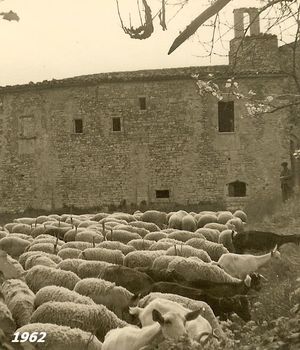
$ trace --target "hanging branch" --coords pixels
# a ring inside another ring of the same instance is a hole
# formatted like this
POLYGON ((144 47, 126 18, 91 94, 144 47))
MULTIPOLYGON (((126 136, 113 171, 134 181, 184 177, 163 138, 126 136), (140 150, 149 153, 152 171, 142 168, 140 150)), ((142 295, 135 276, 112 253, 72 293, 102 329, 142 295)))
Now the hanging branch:
POLYGON ((186 28, 174 41, 170 49, 169 50, 168 55, 170 54, 184 42, 191 36, 193 35, 200 26, 210 18, 215 15, 231 1, 232 0, 218 0, 210 6, 203 12, 192 21, 186 28))
POLYGON ((134 29, 131 25, 130 28, 125 27, 121 18, 119 7, 118 0, 116 0, 117 7, 120 20, 122 28, 126 34, 127 34, 132 38, 141 40, 150 37, 154 30, 152 16, 151 12, 151 8, 148 5, 146 0, 142 0, 144 6, 145 12, 145 22, 141 24, 142 25, 134 29))
POLYGON ((165 15, 165 0, 162 0, 162 5, 161 12, 160 10, 158 17, 159 15, 160 24, 162 27, 163 31, 167 30, 165 15))

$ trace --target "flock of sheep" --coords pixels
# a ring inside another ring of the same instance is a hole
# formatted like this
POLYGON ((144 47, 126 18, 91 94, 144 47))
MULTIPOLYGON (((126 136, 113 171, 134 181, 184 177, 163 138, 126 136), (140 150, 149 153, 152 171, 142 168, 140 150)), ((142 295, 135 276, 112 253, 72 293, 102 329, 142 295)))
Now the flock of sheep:
POLYGON ((133 214, 117 212, 112 214, 104 213, 77 215, 70 214, 41 216, 34 218, 19 218, 1 228, 0 233, 0 328, 8 339, 27 345, 27 349, 64 350, 137 350, 160 343, 166 338, 178 338, 186 333, 194 342, 203 344, 209 341, 222 342, 225 337, 218 320, 226 320, 233 312, 245 321, 251 320, 249 298, 261 289, 264 277, 257 272, 260 267, 274 259, 280 259, 279 246, 287 242, 300 242, 300 237, 293 235, 283 237, 269 232, 245 231, 247 216, 241 209, 233 213, 228 211, 191 213, 182 211, 168 213, 152 210, 144 212, 137 211, 133 214), (263 249, 271 242, 272 248, 268 253, 261 255, 239 254, 258 239, 263 249))

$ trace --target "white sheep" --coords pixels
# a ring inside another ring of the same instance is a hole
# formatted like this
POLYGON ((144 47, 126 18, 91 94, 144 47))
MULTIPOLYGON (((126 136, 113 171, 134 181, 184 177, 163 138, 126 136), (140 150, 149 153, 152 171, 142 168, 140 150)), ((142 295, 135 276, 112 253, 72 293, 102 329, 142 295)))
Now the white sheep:
POLYGON ((97 247, 102 248, 111 249, 115 249, 120 251, 125 255, 132 251, 135 251, 135 248, 126 244, 116 241, 105 241, 97 245, 97 247))
POLYGON ((93 246, 92 243, 87 242, 73 241, 69 241, 71 242, 67 242, 61 246, 61 249, 69 248, 73 248, 78 249, 83 251, 84 249, 91 248, 93 246))
POLYGON ((80 259, 91 260, 100 261, 104 261, 110 263, 116 264, 123 265, 124 258, 124 254, 119 250, 110 249, 104 248, 87 248, 77 257, 80 259))
POLYGON ((30 322, 29 321, 34 309, 34 302, 35 296, 33 292, 29 288, 26 283, 18 279, 10 279, 3 282, 2 287, 2 292, 5 299, 5 302, 11 312, 14 319, 18 328, 30 322))
POLYGON ((39 265, 41 265, 55 268, 57 264, 50 258, 44 255, 31 255, 26 259, 25 266, 25 270, 28 270, 34 266, 39 265))
POLYGON ((38 251, 29 251, 31 252, 26 252, 21 255, 18 260, 19 260, 19 262, 22 266, 24 269, 27 259, 31 256, 45 256, 51 259, 56 264, 62 261, 62 259, 58 256, 53 254, 49 254, 44 252, 38 251))
POLYGON ((141 221, 153 223, 155 224, 162 229, 167 223, 167 214, 164 212, 159 211, 155 210, 148 210, 142 214, 141 217, 141 221))
POLYGON ((188 245, 174 245, 166 251, 166 255, 180 256, 185 257, 193 257, 191 256, 197 257, 203 261, 206 262, 211 262, 211 259, 207 252, 201 249, 195 248, 188 245))
POLYGON ((206 224, 211 223, 218 222, 217 215, 214 213, 200 213, 195 216, 195 217, 197 221, 197 228, 200 228, 205 226, 206 224))
POLYGON ((175 245, 173 243, 160 240, 156 242, 151 245, 149 249, 150 251, 161 250, 166 250, 175 245))
POLYGON ((195 219, 192 215, 188 214, 182 218, 182 230, 184 230, 192 232, 196 231, 197 225, 197 223, 195 219))
POLYGON ((4 302, 0 300, 0 329, 6 334, 4 335, 10 336, 13 334, 16 328, 16 325, 12 315, 8 307, 4 302))
POLYGON ((96 225, 100 223, 99 222, 94 220, 85 220, 81 222, 78 226, 78 228, 85 227, 83 228, 87 228, 92 225, 96 225))
POLYGON ((145 235, 144 239, 146 240, 150 240, 159 241, 160 239, 167 238, 168 236, 165 232, 157 231, 153 231, 155 232, 150 232, 146 235, 145 235))
POLYGON ((34 239, 32 237, 22 233, 11 233, 10 232, 9 237, 13 238, 11 237, 16 237, 20 238, 24 240, 26 240, 31 243, 32 243, 34 239))
POLYGON ((59 247, 63 245, 65 242, 61 240, 56 237, 46 234, 42 234, 33 239, 32 244, 41 243, 48 243, 57 244, 59 247))
POLYGON ((59 269, 67 271, 71 271, 78 275, 80 277, 78 273, 79 266, 83 263, 87 262, 86 261, 82 259, 70 258, 72 259, 66 259, 62 261, 56 265, 56 268, 59 269))
POLYGON ((107 232, 106 235, 107 240, 116 241, 122 242, 122 243, 126 244, 130 241, 134 239, 138 239, 142 237, 137 233, 124 230, 118 230, 114 228, 107 232))
POLYGON ((76 274, 70 271, 59 270, 57 269, 44 266, 35 266, 26 272, 25 280, 30 289, 35 293, 43 287, 50 285, 55 285, 65 287, 72 290, 76 284, 80 279, 76 274))
MULTIPOLYGON (((152 316, 152 311, 155 310, 159 311, 163 315, 169 312, 174 312, 179 314, 183 316, 188 315, 191 311, 180 304, 174 301, 168 300, 166 299, 156 298, 149 303, 145 308, 135 307, 130 307, 130 314, 135 315, 138 317, 143 327, 151 325, 154 323, 152 316)), ((189 320, 189 317, 186 317, 187 321, 185 326, 188 334, 192 339, 199 341, 203 336, 203 340, 205 340, 209 334, 213 334, 213 329, 208 320, 201 316, 201 309, 192 312, 196 316, 193 320, 189 320)))
POLYGON ((216 223, 209 223, 205 225, 204 228, 208 228, 219 231, 220 232, 221 232, 229 227, 226 226, 226 224, 216 223))
MULTIPOLYGON (((194 233, 200 234, 206 239, 209 241, 213 242, 218 243, 218 241, 220 233, 217 229, 215 229, 208 227, 205 224, 205 227, 197 229, 198 230, 194 233)), ((227 229, 226 225, 225 228, 226 229, 227 229)), ((208 223, 207 225, 209 225, 208 223)), ((217 225, 219 225, 218 223, 217 225)), ((200 236, 199 238, 201 238, 200 236)))
POLYGON ((115 226, 115 229, 120 230, 127 230, 127 231, 139 234, 143 239, 147 233, 148 234, 150 231, 146 229, 145 228, 132 226, 128 224, 124 225, 125 224, 119 224, 115 226))
POLYGON ((91 218, 91 220, 97 221, 98 222, 102 219, 109 216, 109 213, 99 212, 101 213, 94 214, 91 218))
POLYGON ((227 221, 234 217, 232 213, 229 211, 221 211, 217 213, 217 215, 218 223, 222 224, 226 224, 227 221))
POLYGON ((82 295, 76 292, 63 287, 55 286, 47 286, 42 288, 37 292, 35 296, 34 303, 35 308, 37 308, 41 305, 48 302, 52 301, 61 302, 71 302, 80 304, 91 305, 95 305, 94 301, 90 298, 82 295))
POLYGON ((105 280, 98 278, 85 278, 77 283, 73 290, 85 296, 89 296, 95 303, 104 305, 111 310, 114 311, 117 316, 122 317, 124 312, 128 311, 128 307, 133 305, 138 302, 137 296, 127 290, 127 289, 105 280))
POLYGON ((18 261, 14 259, 5 252, 1 250, 0 251, 0 270, 3 275, 4 279, 23 279, 24 270, 22 266, 18 261))
POLYGON ((124 266, 131 267, 131 268, 138 267, 151 267, 155 259, 156 258, 161 255, 165 255, 167 253, 163 250, 152 251, 144 250, 141 250, 137 251, 131 252, 126 255, 124 259, 124 266))
POLYGON ((226 229, 220 233, 218 243, 223 244, 224 247, 228 249, 229 252, 234 252, 235 250, 232 239, 234 238, 237 233, 236 231, 230 229, 226 229))
POLYGON ((30 244, 30 242, 21 238, 17 237, 12 237, 9 235, 0 240, 0 249, 4 251, 8 254, 14 258, 18 258, 26 249, 30 244))
POLYGON ((281 259, 281 255, 277 248, 277 244, 274 249, 270 253, 262 255, 257 256, 249 254, 237 254, 231 253, 225 254, 221 256, 217 263, 222 269, 232 276, 241 279, 245 279, 250 273, 255 272, 261 267, 268 263, 270 260, 277 259, 281 259))
POLYGON ((77 233, 82 232, 83 232, 87 229, 83 228, 78 228, 78 226, 74 226, 76 227, 72 228, 65 233, 63 238, 65 242, 75 241, 75 236, 76 238, 77 233))
POLYGON ((60 250, 60 246, 59 246, 55 243, 49 243, 39 242, 34 244, 31 244, 27 251, 40 251, 51 254, 58 254, 56 253, 60 250))
POLYGON ((74 248, 63 248, 65 249, 61 249, 57 254, 60 258, 64 260, 67 259, 77 259, 82 252, 82 250, 74 248))
POLYGON ((80 263, 77 269, 77 273, 79 277, 83 279, 88 278, 96 278, 104 271, 106 267, 110 266, 114 266, 115 265, 104 261, 82 261, 84 262, 80 263))
POLYGON ((35 218, 27 217, 22 217, 20 218, 15 218, 13 221, 13 222, 18 223, 30 225, 33 225, 34 224, 36 219, 35 218))
POLYGON ((156 270, 166 270, 168 267, 169 263, 175 259, 176 258, 180 259, 181 257, 183 260, 183 257, 171 255, 163 255, 156 257, 154 261, 153 260, 152 268, 156 270))
POLYGON ((148 345, 157 345, 165 339, 177 339, 182 335, 186 334, 185 323, 198 316, 197 313, 193 312, 182 315, 172 311, 168 312, 163 315, 158 310, 152 310, 152 317, 154 324, 141 328, 130 326, 119 329, 114 329, 107 334, 103 343, 102 350, 135 350, 146 349, 148 345))
POLYGON ((245 224, 239 217, 235 217, 227 221, 226 226, 227 224, 228 228, 232 228, 232 225, 234 225, 235 230, 239 233, 244 232, 244 228, 245 224), (228 226, 229 225, 231 226, 228 226))
POLYGON ((160 229, 156 224, 142 221, 133 221, 128 224, 134 227, 143 228, 151 232, 159 231, 160 229))
POLYGON ((129 246, 131 246, 137 250, 148 250, 152 245, 152 244, 156 242, 153 240, 139 239, 135 239, 130 241, 126 244, 129 246))
POLYGON ((12 233, 21 233, 25 234, 30 235, 32 228, 32 226, 27 224, 18 223, 12 227, 11 232, 12 233))
MULTIPOLYGON (((31 323, 20 328, 15 331, 21 334, 26 332, 30 334, 37 332, 39 333, 39 337, 45 333, 44 342, 35 342, 34 345, 36 350, 81 350, 85 349, 92 350, 101 350, 102 344, 97 337, 89 333, 77 328, 72 328, 65 326, 60 326, 55 324, 39 323, 31 323)), ((28 341, 21 343, 24 344, 33 344, 28 341)))
POLYGON ((114 213, 109 215, 109 218, 114 218, 120 220, 125 221, 129 223, 131 222, 135 222, 136 220, 133 215, 127 213, 119 212, 114 212, 114 213))
POLYGON ((210 263, 206 263, 196 257, 185 258, 181 257, 176 257, 178 258, 171 261, 168 266, 168 271, 175 271, 185 278, 187 281, 191 281, 202 280, 214 282, 226 282, 239 283, 240 279, 235 278, 226 272, 221 268, 210 263))
POLYGON ((8 232, 4 231, 1 230, 0 233, 0 239, 1 239, 8 236, 10 234, 8 232))
POLYGON ((117 327, 123 327, 128 325, 126 322, 120 319, 103 305, 89 304, 80 304, 72 302, 60 302, 53 301, 44 303, 36 309, 31 318, 31 323, 50 323, 82 329, 84 331, 90 332, 96 335, 98 339, 102 340, 107 332, 117 327))
POLYGON ((242 210, 236 210, 233 214, 234 217, 238 217, 239 218, 245 223, 247 222, 247 214, 242 210))
POLYGON ((77 233, 75 237, 75 241, 80 241, 94 243, 101 243, 104 239, 103 235, 98 231, 91 229, 85 229, 84 231, 78 232, 77 233))
POLYGON ((205 239, 205 237, 200 233, 196 232, 192 232, 180 230, 176 230, 174 231, 168 235, 168 238, 177 240, 181 242, 185 242, 193 238, 201 238, 205 239))
POLYGON ((169 218, 168 223, 168 227, 180 230, 182 229, 182 221, 184 217, 185 216, 189 214, 185 211, 181 210, 178 211, 173 213, 169 218))
POLYGON ((215 243, 210 241, 197 238, 194 238, 187 241, 186 244, 191 246, 195 248, 202 249, 207 252, 212 260, 216 261, 224 254, 229 253, 229 251, 221 244, 215 243))

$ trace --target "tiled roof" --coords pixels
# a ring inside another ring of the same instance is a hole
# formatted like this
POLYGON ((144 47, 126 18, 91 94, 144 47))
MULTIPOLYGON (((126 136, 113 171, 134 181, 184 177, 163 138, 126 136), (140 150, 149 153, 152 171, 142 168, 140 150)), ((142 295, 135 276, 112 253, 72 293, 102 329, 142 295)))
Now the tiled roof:
POLYGON ((136 81, 173 80, 171 79, 185 79, 189 77, 193 74, 198 74, 203 77, 210 73, 219 74, 225 73, 228 69, 228 65, 219 65, 217 66, 202 66, 175 68, 144 70, 132 71, 114 72, 86 75, 79 76, 57 80, 55 79, 35 83, 31 82, 26 84, 0 87, 0 92, 12 91, 13 90, 25 90, 45 88, 91 85, 99 83, 119 82, 136 81))

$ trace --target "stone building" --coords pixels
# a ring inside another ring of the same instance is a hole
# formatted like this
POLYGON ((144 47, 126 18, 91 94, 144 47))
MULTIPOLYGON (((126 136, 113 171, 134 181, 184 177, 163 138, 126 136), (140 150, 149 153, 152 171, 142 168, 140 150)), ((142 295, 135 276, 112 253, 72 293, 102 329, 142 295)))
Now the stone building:
MULTIPOLYGON (((198 74, 200 78, 207 79, 208 74, 213 74, 220 86, 224 86, 227 79, 234 76, 244 94, 253 89, 259 98, 293 93, 296 89, 289 74, 292 53, 288 45, 278 48, 277 37, 260 33, 258 20, 252 23, 249 36, 244 37, 243 13, 248 12, 250 17, 258 15, 255 9, 237 9, 235 13, 235 36, 230 44, 229 65, 97 74, 0 88, 0 192, 1 200, 0 211, 21 211, 27 208, 34 208, 54 210, 66 206, 85 208, 117 204, 125 200, 127 204, 154 203, 177 203, 182 205, 213 202, 239 207, 263 193, 269 195, 280 194, 279 175, 281 161, 292 159, 291 152, 300 146, 297 125, 291 125, 291 109, 284 109, 257 117, 249 117, 243 99, 238 99, 224 90, 223 100, 219 101, 210 94, 200 95, 193 74, 198 74)), ((292 166, 296 174, 299 166, 293 159, 292 166)))

